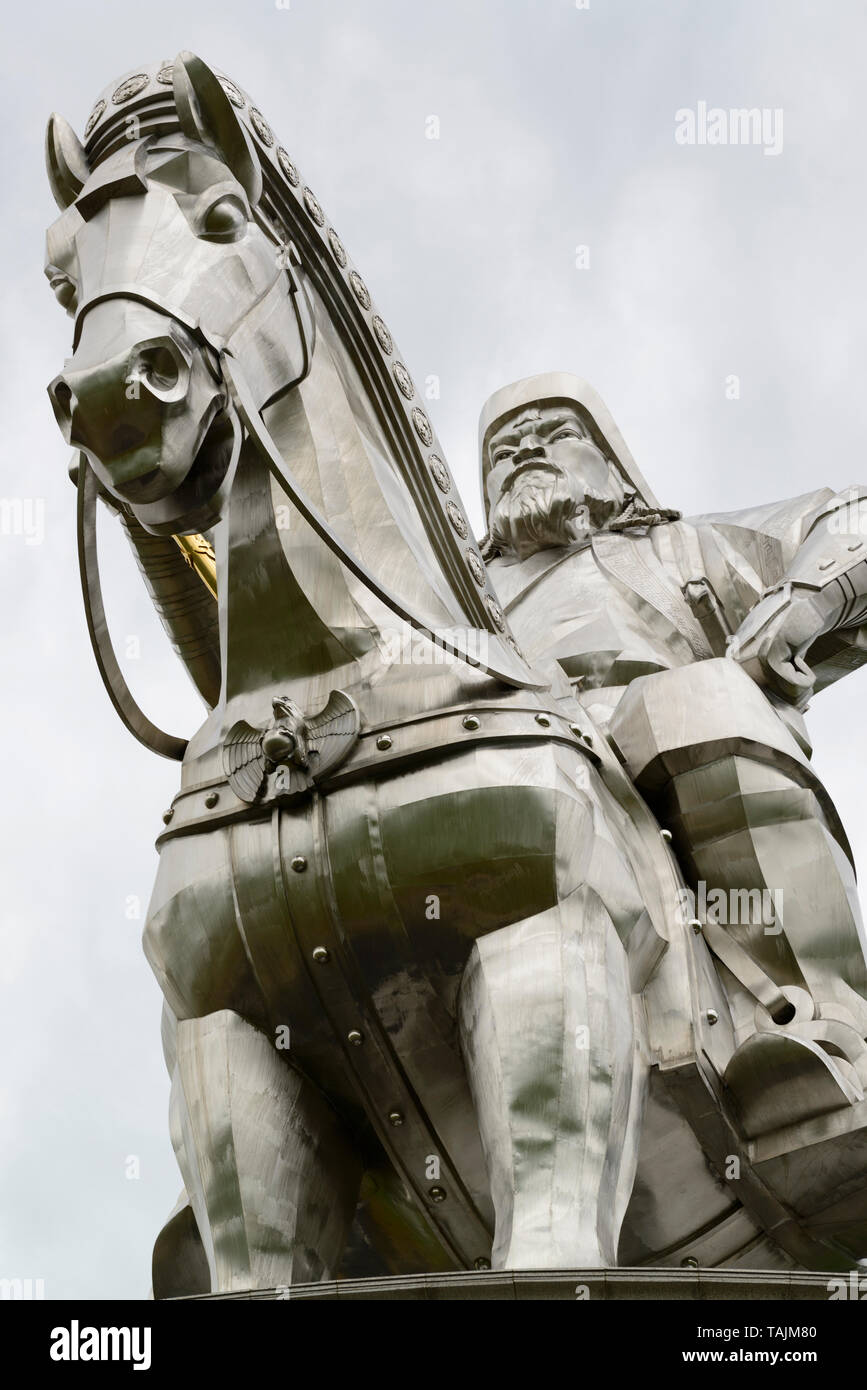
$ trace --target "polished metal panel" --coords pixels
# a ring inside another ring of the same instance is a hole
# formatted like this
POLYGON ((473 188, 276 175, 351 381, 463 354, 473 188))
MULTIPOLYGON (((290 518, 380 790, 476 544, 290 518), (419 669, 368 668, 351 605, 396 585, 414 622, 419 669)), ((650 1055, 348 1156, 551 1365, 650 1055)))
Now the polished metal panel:
POLYGON ((82 142, 59 116, 49 121, 46 166, 61 215, 47 233, 47 278, 74 322, 72 355, 49 388, 60 429, 76 452, 82 585, 95 654, 115 709, 139 740, 181 762, 180 785, 157 838, 160 860, 143 945, 164 995, 163 1044, 172 1085, 171 1134, 185 1188, 153 1251, 156 1296, 267 1289, 368 1274, 700 1263, 740 1268, 838 1267, 867 1253, 867 971, 864 936, 846 833, 813 769, 803 712, 808 695, 862 660, 867 561, 840 517, 861 513, 862 491, 816 493, 755 511, 686 520, 656 501, 604 404, 586 383, 560 372, 505 386, 484 408, 480 433, 488 536, 477 546, 428 415, 368 288, 293 160, 242 88, 189 53, 115 80, 96 102, 82 142), (111 648, 99 585, 94 509, 101 500, 124 526, 157 611, 207 710, 190 740, 162 733, 134 703, 111 648), (772 920, 739 913, 754 900, 774 906, 772 920))

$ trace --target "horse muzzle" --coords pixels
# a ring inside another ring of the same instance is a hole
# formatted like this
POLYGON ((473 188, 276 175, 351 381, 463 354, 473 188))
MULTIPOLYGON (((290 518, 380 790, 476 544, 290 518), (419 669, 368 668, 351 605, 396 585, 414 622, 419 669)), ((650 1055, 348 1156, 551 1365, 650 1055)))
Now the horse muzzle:
POLYGON ((86 454, 103 488, 118 501, 131 505, 144 525, 162 531, 179 525, 193 500, 201 501, 208 490, 216 492, 234 454, 238 430, 215 355, 186 328, 171 317, 135 301, 114 298, 95 305, 84 320, 74 355, 48 389, 57 421, 68 444, 86 454))

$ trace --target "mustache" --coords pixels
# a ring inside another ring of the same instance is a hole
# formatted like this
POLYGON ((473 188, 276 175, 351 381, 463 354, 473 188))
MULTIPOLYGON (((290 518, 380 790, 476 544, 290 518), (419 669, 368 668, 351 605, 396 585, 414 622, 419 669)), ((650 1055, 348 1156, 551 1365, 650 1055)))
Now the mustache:
POLYGON ((548 473, 561 477, 566 477, 564 470, 557 464, 549 460, 529 459, 515 466, 503 483, 502 494, 504 495, 510 492, 521 477, 533 472, 548 473))
POLYGON ((613 498, 581 484, 574 474, 546 461, 528 460, 509 476, 491 514, 490 523, 490 540, 498 549, 515 552, 521 560, 540 549, 571 545, 583 535, 602 526, 618 506, 613 498))

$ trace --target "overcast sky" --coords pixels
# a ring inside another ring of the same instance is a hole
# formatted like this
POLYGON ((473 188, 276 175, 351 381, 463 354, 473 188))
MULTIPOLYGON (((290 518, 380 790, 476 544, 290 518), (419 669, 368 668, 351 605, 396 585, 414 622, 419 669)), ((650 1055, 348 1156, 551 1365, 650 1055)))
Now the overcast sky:
MULTIPOLYGON (((478 411, 489 392, 515 377, 550 369, 574 370, 597 386, 661 501, 689 512, 741 507, 865 477, 861 446, 866 420, 864 131, 867 10, 862 0, 591 0, 586 10, 567 0, 295 0, 285 9, 268 0, 153 0, 134 6, 80 1, 7 7, 3 68, 4 211, 0 239, 6 321, 2 335, 5 453, 0 496, 44 507, 44 542, 0 534, 3 608, 3 890, 0 899, 0 1277, 44 1278, 46 1297, 144 1297, 149 1289, 151 1243, 181 1188, 166 1125, 168 1088, 159 1047, 160 996, 140 949, 140 930, 157 863, 153 842, 178 782, 178 768, 143 750, 115 719, 89 653, 74 556, 74 489, 44 389, 69 351, 70 326, 41 275, 44 229, 55 213, 42 166, 45 118, 56 108, 81 131, 100 88, 140 64, 190 47, 234 77, 256 101, 316 193, 366 279, 417 382, 438 375, 442 394, 429 407, 474 519, 481 526, 475 457, 478 411), (699 106, 782 111, 782 148, 677 144, 675 112, 699 106)), ((146 711, 174 732, 191 733, 202 709, 167 647, 121 538, 105 526, 103 561, 114 639, 138 638, 142 655, 125 669, 146 711)), ((817 765, 840 809, 862 870, 867 869, 865 673, 818 697, 809 717, 817 765)))

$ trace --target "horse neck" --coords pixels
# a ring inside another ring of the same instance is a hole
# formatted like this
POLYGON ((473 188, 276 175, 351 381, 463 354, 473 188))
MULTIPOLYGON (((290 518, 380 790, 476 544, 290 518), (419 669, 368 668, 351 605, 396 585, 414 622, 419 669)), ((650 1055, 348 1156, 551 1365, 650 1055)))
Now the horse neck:
MULTIPOLYGON (((335 686, 374 680, 382 686, 399 619, 342 565, 274 482, 250 440, 244 445, 227 509, 216 536, 225 696, 233 711, 249 692, 287 693, 304 708, 315 708, 335 686)), ((373 572, 388 575, 389 586, 435 626, 446 628, 456 621, 450 592, 408 496, 393 455, 377 421, 373 405, 320 302, 316 302, 316 344, 308 377, 265 412, 267 428, 298 484, 351 551, 363 557, 373 572)))
POLYGON ((227 704, 254 692, 301 694, 302 689, 323 682, 326 692, 373 642, 367 628, 336 630, 321 615, 291 561, 292 546, 285 547, 273 498, 270 473, 249 442, 242 450, 226 514, 215 535, 223 668, 223 686, 227 704))
MULTIPOLYGON (((380 627, 360 593, 350 591, 343 567, 280 489, 249 438, 242 449, 227 506, 214 538, 217 557, 224 701, 229 724, 252 702, 265 708, 274 694, 289 695, 303 708, 316 708, 336 685, 354 684, 376 662, 380 627)), ((308 379, 265 412, 265 422, 286 463, 314 504, 328 515, 347 510, 339 494, 349 441, 341 440, 334 421, 343 418, 349 406, 326 346, 318 341, 308 379)), ((358 541, 353 530, 347 543, 358 541)))

